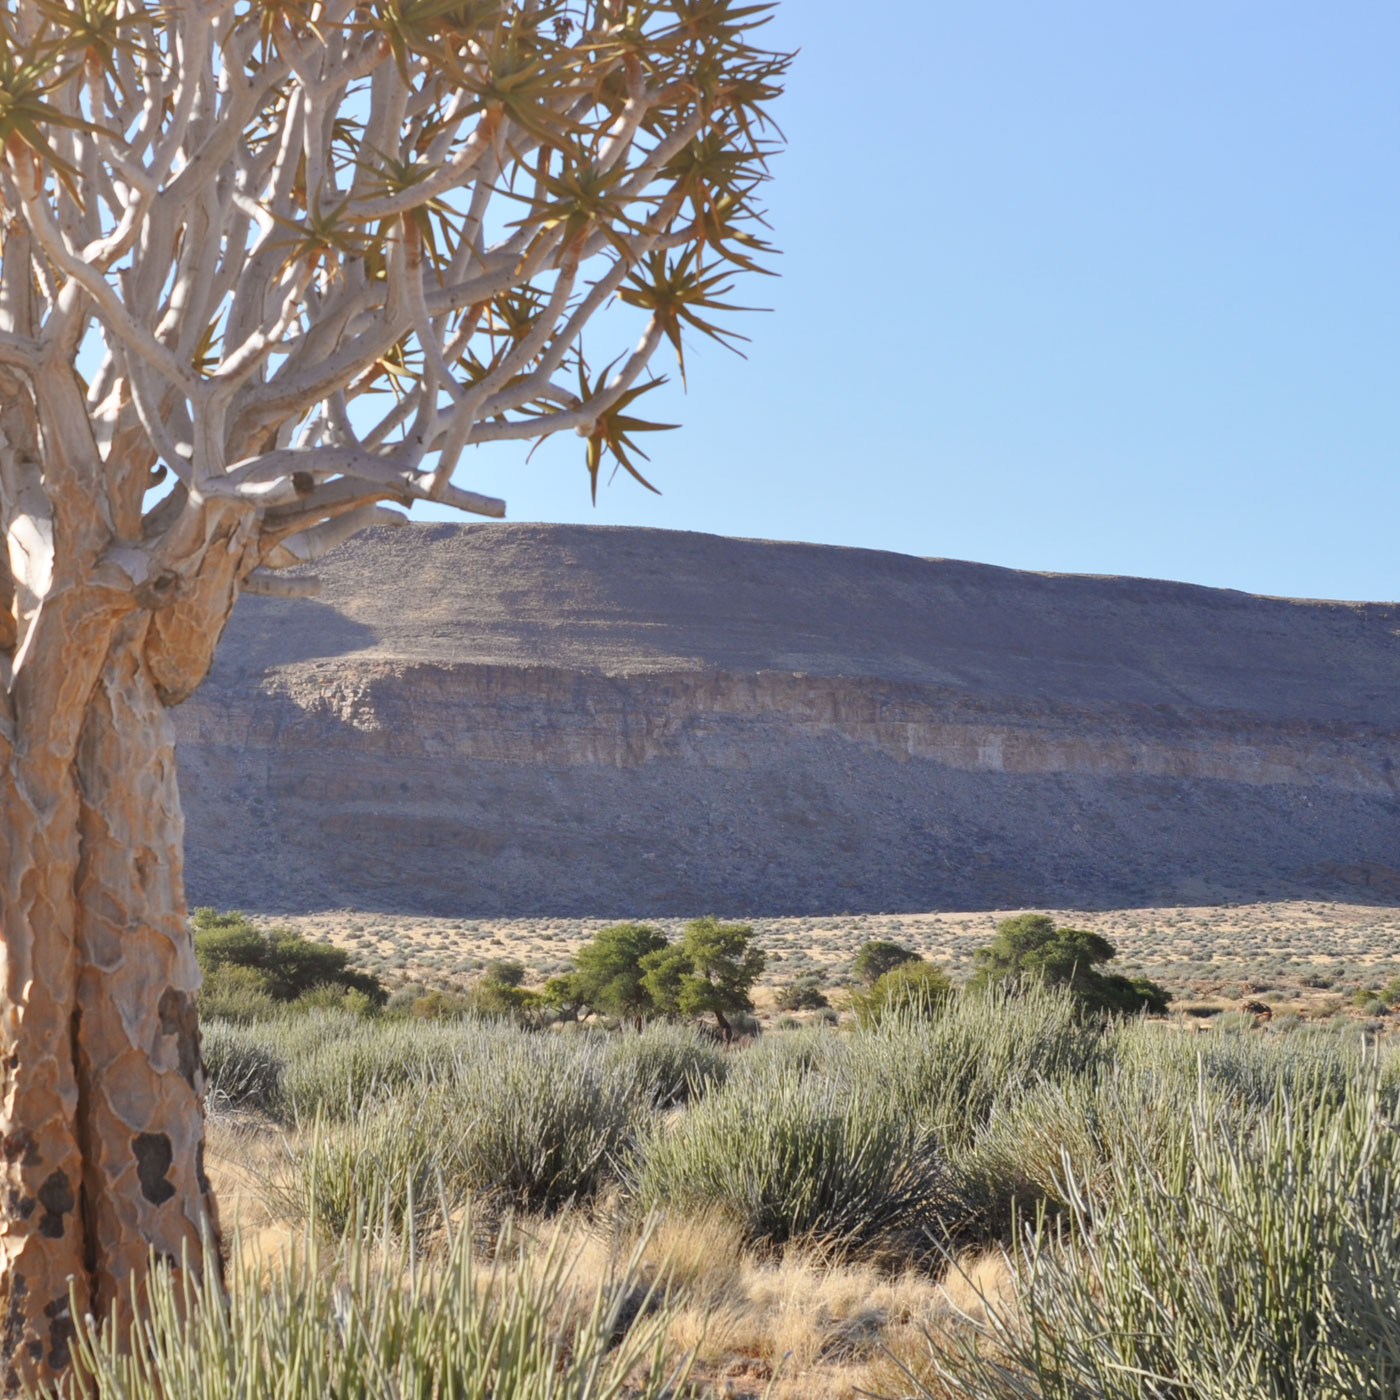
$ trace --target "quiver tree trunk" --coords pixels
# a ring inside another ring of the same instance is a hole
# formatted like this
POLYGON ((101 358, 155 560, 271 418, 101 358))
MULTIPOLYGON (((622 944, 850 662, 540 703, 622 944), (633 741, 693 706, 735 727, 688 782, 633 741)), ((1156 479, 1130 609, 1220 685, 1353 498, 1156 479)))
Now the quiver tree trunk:
POLYGON ((142 652, 149 621, 138 615, 121 625, 89 703, 76 758, 81 811, 76 889, 77 973, 73 1036, 78 1097, 78 1140, 82 1154, 85 1261, 94 1310, 99 1316, 128 1305, 131 1275, 141 1275, 151 1250, 176 1266, 186 1259, 198 1266, 206 1242, 217 1238, 217 1220, 203 1161, 204 1074, 195 1010, 199 974, 185 917, 182 865, 183 823, 176 786, 173 731, 142 652))
MULTIPOLYGON (((151 1257, 202 1270, 206 1251, 218 1247, 217 1219, 203 1164, 203 1072, 195 1010, 199 975, 187 922, 182 877, 182 826, 168 708, 201 680, 250 558, 248 511, 210 507, 165 586, 149 589, 106 565, 113 541, 99 513, 56 510, 34 522, 34 555, 15 550, 26 523, 9 520, 12 609, 26 636, 0 723, 0 933, 4 933, 0 1041, 4 1096, 0 1101, 0 1321, 4 1388, 59 1376, 69 1366, 74 1312, 115 1315, 124 1329, 151 1257)), ((41 431, 45 452, 60 435, 41 431)), ((12 457, 0 467, 21 471, 12 457)))
POLYGON ((12 760, 4 774, 4 858, 0 878, 0 930, 4 937, 3 1005, 0 1009, 0 1053, 3 1057, 3 1099, 0 1103, 0 1151, 3 1155, 4 1191, 0 1206, 0 1305, 6 1389, 13 1388, 17 1372, 31 1376, 61 1369, 68 1363, 72 1324, 69 1299, 70 1280, 84 1274, 84 1238, 77 1206, 83 1171, 77 1140, 77 1090, 73 1059, 76 964, 74 876, 77 862, 78 796, 71 766, 42 753, 30 761, 12 760))
POLYGON ((7 5, 0 35, 0 1026, 0 1384, 57 1376, 69 1362, 69 1282, 82 1309, 110 1310, 152 1251, 197 1263, 214 1226, 200 1161, 202 1083, 180 868, 180 820, 165 712, 199 683, 239 588, 304 594, 309 580, 281 576, 420 499, 500 518, 505 504, 453 483, 467 447, 579 434, 593 491, 606 458, 638 480, 636 435, 669 427, 637 416, 655 352, 668 341, 684 370, 682 328, 728 342, 728 273, 760 270, 769 250, 757 198, 773 148, 766 112, 789 60, 754 43, 772 5, 738 0, 634 7, 608 3, 381 6, 338 0, 294 4, 121 2, 7 5), (582 335, 592 316, 616 302, 638 321, 618 353, 587 361, 582 335))

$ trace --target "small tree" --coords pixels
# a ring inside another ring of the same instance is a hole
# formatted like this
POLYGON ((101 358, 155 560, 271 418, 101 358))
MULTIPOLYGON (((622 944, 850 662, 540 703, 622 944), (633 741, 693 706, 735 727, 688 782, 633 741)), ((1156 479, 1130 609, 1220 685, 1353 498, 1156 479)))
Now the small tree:
POLYGON ((890 941, 872 940, 865 943, 857 953, 852 964, 851 975, 858 981, 870 986, 886 973, 903 964, 919 960, 919 955, 900 945, 890 941))
POLYGON ((560 995, 566 987, 570 1000, 601 1014, 634 1020, 639 1031, 643 1020, 655 1010, 654 998, 645 981, 644 962, 649 955, 666 948, 668 941, 663 932, 651 926, 633 923, 622 923, 602 929, 575 954, 575 968, 563 985, 548 993, 556 1005, 565 1004, 560 995))
POLYGON ((1133 979, 1100 971, 1100 966, 1117 956, 1115 945, 1096 933, 1065 927, 1059 929, 1048 915, 1024 914, 998 923, 994 941, 974 953, 975 973, 968 986, 977 987, 996 982, 1014 984, 1029 979, 1067 988, 1089 1009, 1124 1013, 1164 1011, 1170 1000, 1170 993, 1149 979, 1133 979))
POLYGON ((0 627, 0 928, 6 952, 0 979, 2 1198, 22 1203, 0 1233, 0 1311, 17 1380, 43 1384, 68 1370, 74 1316, 126 1308, 152 1255, 200 1263, 219 1227, 202 1159, 204 1083, 194 1005, 199 976, 185 919, 180 814, 169 711, 200 684, 240 590, 304 594, 314 581, 280 575, 422 499, 496 517, 505 507, 453 480, 468 447, 577 433, 592 490, 608 460, 641 482, 639 435, 664 427, 638 414, 656 350, 668 342, 681 364, 686 335, 728 336, 730 273, 760 265, 766 115, 788 61, 754 43, 772 5, 733 0, 26 0, 0 12, 0 627))
POLYGON ((752 1010, 751 988, 765 967, 766 957, 753 943, 753 927, 742 924, 726 924, 709 915, 686 924, 680 942, 652 953, 644 959, 644 983, 658 1010, 670 1015, 695 1016, 713 1014, 726 1045, 733 1038, 729 1017, 752 1010))
POLYGON ((853 997, 852 1004, 859 1024, 864 1027, 875 1027, 892 1016, 914 1019, 928 1019, 940 1013, 954 988, 947 974, 935 964, 917 958, 899 964, 881 975, 869 990, 853 997))

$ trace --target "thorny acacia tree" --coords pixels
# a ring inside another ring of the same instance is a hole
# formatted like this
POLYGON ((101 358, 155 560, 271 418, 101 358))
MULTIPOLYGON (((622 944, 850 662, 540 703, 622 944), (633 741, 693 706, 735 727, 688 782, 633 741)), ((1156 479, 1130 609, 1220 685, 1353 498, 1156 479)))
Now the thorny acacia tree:
POLYGON ((655 350, 690 329, 721 336, 728 275, 764 254, 753 193, 764 176, 766 113, 787 62, 754 43, 771 4, 708 0, 6 0, 0 11, 0 519, 0 913, 4 954, 0 1010, 0 1323, 9 1378, 60 1374, 68 1364, 70 1278, 95 1313, 121 1307, 149 1252, 198 1261, 217 1224, 202 1164, 202 1079, 181 874, 182 827, 166 711, 198 686, 239 589, 290 591, 272 571, 304 562, 418 498, 498 517, 503 505, 452 484, 465 446, 573 431, 582 435, 593 485, 607 456, 635 475, 633 434, 657 426, 631 416, 655 350), (614 300, 636 307, 641 339, 606 366, 583 358, 583 327, 614 300))

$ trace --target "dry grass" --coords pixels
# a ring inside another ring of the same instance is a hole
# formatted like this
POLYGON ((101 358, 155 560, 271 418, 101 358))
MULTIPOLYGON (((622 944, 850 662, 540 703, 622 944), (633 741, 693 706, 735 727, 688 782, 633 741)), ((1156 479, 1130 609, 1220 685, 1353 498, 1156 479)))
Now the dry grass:
MULTIPOLYGON (((765 1396, 775 1400, 845 1400, 863 1392, 899 1393, 903 1358, 914 1367, 935 1339, 977 1315, 989 1299, 1000 1305, 1010 1300, 1009 1271, 999 1253, 958 1259, 941 1281, 919 1273, 888 1274, 869 1264, 834 1264, 824 1256, 797 1249, 766 1258, 743 1247, 738 1227, 717 1214, 701 1218, 662 1219, 641 1244, 644 1274, 664 1292, 672 1312, 668 1335, 677 1355, 695 1354, 694 1378, 714 1395, 765 1396)), ((590 1296, 639 1242, 584 1221, 580 1225, 573 1273, 583 1295, 590 1296)), ((538 1248, 547 1248, 556 1227, 552 1223, 537 1230, 538 1248)))
MULTIPOLYGON (((794 1248, 775 1258, 745 1248, 738 1225, 720 1214, 657 1220, 639 1229, 605 1203, 592 1213, 520 1222, 520 1246, 539 1262, 566 1236, 573 1307, 586 1308, 601 1284, 608 1286, 637 1258, 640 1278, 665 1300, 670 1316, 668 1336, 676 1358, 693 1353, 696 1394, 742 1400, 849 1400, 862 1393, 897 1395, 904 1392, 902 1365, 918 1372, 930 1338, 944 1336, 982 1308, 984 1299, 1009 1301, 1009 1274, 999 1253, 958 1259, 941 1280, 915 1272, 888 1274, 869 1264, 834 1264, 824 1256, 794 1248)), ((279 1129, 253 1118, 214 1117, 210 1123, 207 1160, 228 1235, 236 1235, 245 1258, 269 1269, 298 1253, 306 1222, 279 1217, 271 1203, 280 1197, 274 1185, 288 1162, 287 1143, 279 1129)), ((477 1232, 483 1244, 493 1236, 487 1228, 477 1232)))

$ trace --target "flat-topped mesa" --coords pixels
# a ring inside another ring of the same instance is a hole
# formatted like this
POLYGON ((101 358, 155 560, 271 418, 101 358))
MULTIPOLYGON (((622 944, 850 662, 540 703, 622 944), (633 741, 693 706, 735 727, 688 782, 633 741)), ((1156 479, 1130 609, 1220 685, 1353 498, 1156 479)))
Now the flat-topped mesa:
POLYGON ((190 889, 196 901, 287 911, 351 905, 408 912, 590 914, 835 911, 1066 905, 1356 892, 1382 898, 1400 860, 1400 605, 1286 600, 1149 580, 1039 574, 871 551, 635 529, 529 525, 418 525, 361 536, 319 564, 319 600, 242 599, 205 688, 176 713, 188 827, 190 889))

